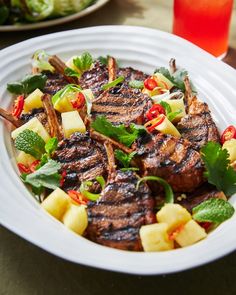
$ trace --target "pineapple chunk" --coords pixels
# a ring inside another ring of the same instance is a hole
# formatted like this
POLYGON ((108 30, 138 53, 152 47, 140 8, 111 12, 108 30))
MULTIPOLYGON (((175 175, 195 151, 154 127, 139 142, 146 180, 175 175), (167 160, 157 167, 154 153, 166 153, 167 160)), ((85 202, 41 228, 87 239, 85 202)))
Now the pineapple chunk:
POLYGON ((22 131, 23 131, 27 129, 31 130, 35 132, 40 136, 41 136, 44 141, 47 142, 50 138, 49 134, 48 133, 40 121, 35 117, 34 117, 26 123, 13 131, 12 131, 11 135, 14 140, 22 131))
POLYGON ((185 208, 178 204, 166 204, 161 209, 156 215, 157 221, 161 223, 166 223, 168 226, 168 232, 171 232, 178 228, 180 226, 186 223, 190 220, 191 220, 191 215, 185 208))
POLYGON ((73 56, 65 63, 66 65, 66 66, 79 73, 80 73, 79 69, 74 65, 73 60, 79 56, 73 56))
POLYGON ((175 238, 175 240, 181 247, 185 247, 186 246, 191 245, 206 237, 207 235, 205 231, 196 221, 192 220, 190 220, 184 225, 183 229, 179 232, 175 238))
POLYGON ((222 148, 227 150, 229 154, 230 163, 231 162, 232 162, 236 161, 236 139, 232 138, 234 139, 231 139, 227 141, 226 140, 222 147, 222 148))
POLYGON ((157 130, 161 132, 161 133, 173 135, 174 136, 180 138, 181 135, 180 134, 176 127, 166 118, 168 117, 165 117, 163 122, 154 128, 157 130))
POLYGON ((41 204, 41 205, 46 211, 60 221, 63 216, 71 202, 71 200, 69 196, 62 190, 59 188, 58 188, 52 192, 41 204))
POLYGON ((25 165, 27 167, 29 167, 32 163, 36 161, 36 157, 35 159, 32 155, 28 154, 24 153, 26 152, 20 151, 16 158, 17 163, 21 163, 25 165))
POLYGON ((174 86, 173 83, 162 74, 157 72, 157 73, 154 74, 154 79, 156 76, 156 81, 158 84, 158 86, 165 88, 167 87, 165 86, 169 87, 166 89, 170 89, 174 86), (161 82, 163 81, 164 83, 161 82))
POLYGON ((62 221, 66 227, 77 233, 77 234, 82 235, 87 227, 88 223, 88 219, 86 210, 84 206, 80 206, 71 204, 70 206, 63 217, 62 221))
POLYGON ((160 224, 155 224, 145 225, 141 227, 140 232, 140 236, 142 245, 145 252, 149 252, 160 251, 170 250, 174 248, 174 242, 171 240, 169 240, 167 231, 168 229, 168 225, 164 223, 158 223, 160 224))
POLYGON ((74 92, 69 92, 65 94, 59 99, 58 99, 54 105, 54 107, 58 112, 62 113, 67 112, 75 110, 74 109, 71 103, 71 100, 74 100, 75 98, 76 93, 74 92))
POLYGON ((73 111, 69 112, 66 112, 61 114, 62 120, 62 124, 64 132, 65 137, 68 138, 72 134, 75 132, 79 132, 84 133, 86 132, 86 128, 83 121, 80 116, 78 112, 79 111, 73 111))
POLYGON ((175 112, 181 110, 181 112, 175 117, 174 122, 177 122, 186 115, 184 102, 183 98, 181 99, 170 99, 165 101, 170 105, 170 107, 172 112, 175 112))
POLYGON ((24 112, 28 112, 35 108, 39 108, 43 107, 42 101, 41 98, 43 96, 43 92, 42 92, 38 89, 36 89, 28 96, 27 97, 24 101, 24 112))

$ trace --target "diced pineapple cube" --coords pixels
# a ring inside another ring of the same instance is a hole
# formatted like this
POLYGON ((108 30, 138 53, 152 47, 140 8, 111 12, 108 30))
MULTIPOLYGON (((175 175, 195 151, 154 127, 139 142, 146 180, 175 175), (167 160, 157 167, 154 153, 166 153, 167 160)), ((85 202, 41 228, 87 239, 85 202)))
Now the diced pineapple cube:
POLYGON ((71 202, 71 200, 69 196, 62 190, 59 188, 58 188, 52 192, 41 204, 41 205, 46 211, 60 221, 63 216, 71 202))
POLYGON ((36 161, 36 157, 35 159, 32 155, 28 154, 24 153, 26 152, 20 151, 17 156, 16 159, 17 163, 21 163, 23 164, 27 167, 29 167, 32 163, 36 161))
POLYGON ((154 77, 156 77, 156 80, 158 84, 158 86, 160 85, 161 87, 166 88, 165 86, 168 86, 168 89, 170 89, 174 86, 173 83, 162 74, 157 72, 157 73, 154 74, 154 77), (161 84, 162 80, 164 83, 161 84))
POLYGON ((175 126, 166 118, 168 117, 165 117, 163 122, 154 128, 157 130, 161 132, 161 133, 168 134, 172 135, 179 138, 181 136, 179 132, 175 126))
POLYGON ((29 95, 27 97, 24 101, 24 112, 28 112, 35 108, 39 108, 43 107, 42 101, 41 98, 43 96, 43 92, 39 89, 36 89, 29 95))
POLYGON ((66 65, 66 66, 79 73, 80 73, 79 69, 75 66, 73 60, 79 56, 73 56, 65 63, 66 65))
POLYGON ((157 212, 156 217, 158 222, 162 223, 166 223, 168 226, 168 232, 171 232, 178 228, 180 226, 186 223, 190 220, 191 220, 191 215, 185 208, 178 204, 165 204, 161 209, 161 210, 157 212))
POLYGON ((67 112, 75 110, 74 109, 71 103, 72 100, 75 100, 76 94, 75 92, 68 92, 58 99, 54 105, 54 107, 58 112, 62 113, 67 112))
POLYGON ((86 132, 86 128, 83 121, 80 116, 78 112, 79 111, 72 111, 70 112, 66 112, 61 114, 62 120, 62 124, 64 132, 65 137, 69 138, 68 137, 75 132, 79 132, 84 133, 86 132))
POLYGON ((231 162, 232 162, 236 161, 236 139, 232 138, 234 139, 231 139, 227 141, 224 142, 226 143, 224 143, 222 148, 227 150, 229 154, 230 163, 231 162))
POLYGON ((186 115, 185 107, 183 98, 181 99, 170 99, 165 101, 170 105, 170 107, 172 112, 175 112, 180 110, 181 112, 175 117, 174 122, 177 122, 186 115))
POLYGON ((141 227, 140 232, 140 236, 142 245, 145 252, 149 252, 160 251, 170 250, 174 248, 174 244, 172 240, 169 240, 167 231, 168 229, 168 225, 164 223, 158 223, 160 224, 155 224, 145 225, 141 227))
POLYGON ((22 131, 23 131, 27 129, 31 130, 35 132, 40 136, 41 136, 44 141, 47 142, 50 138, 50 137, 47 131, 39 120, 35 117, 34 117, 26 123, 13 131, 12 131, 11 135, 14 140, 22 131))
POLYGON ((185 247, 186 246, 191 245, 206 237, 207 235, 205 231, 196 221, 192 220, 190 220, 184 225, 183 229, 179 232, 175 238, 175 240, 181 247, 185 247))
POLYGON ((71 204, 70 206, 63 217, 62 221, 65 225, 68 228, 80 235, 82 235, 87 227, 88 223, 88 220, 86 208, 84 206, 80 206, 71 204))

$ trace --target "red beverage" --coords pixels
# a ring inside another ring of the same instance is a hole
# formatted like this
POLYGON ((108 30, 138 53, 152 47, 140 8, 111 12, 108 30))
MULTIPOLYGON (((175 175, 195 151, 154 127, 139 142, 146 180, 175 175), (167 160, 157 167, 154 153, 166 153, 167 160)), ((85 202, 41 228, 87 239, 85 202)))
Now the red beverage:
POLYGON ((197 1, 189 0, 174 0, 174 14, 173 33, 182 37, 194 43, 217 57, 224 55, 227 51, 228 47, 228 40, 230 20, 233 4, 233 0, 195 0, 197 1))

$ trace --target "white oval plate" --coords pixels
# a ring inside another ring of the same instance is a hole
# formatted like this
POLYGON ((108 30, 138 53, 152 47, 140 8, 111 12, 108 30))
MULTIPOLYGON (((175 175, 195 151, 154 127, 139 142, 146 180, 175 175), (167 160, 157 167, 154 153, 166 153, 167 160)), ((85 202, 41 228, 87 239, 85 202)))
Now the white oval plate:
POLYGON ((65 23, 73 21, 89 14, 97 10, 106 4, 109 0, 97 0, 95 3, 86 8, 79 12, 66 16, 53 19, 49 20, 40 21, 40 22, 24 24, 8 25, 0 25, 0 31, 16 31, 31 30, 43 28, 51 26, 59 25, 65 23))
MULTIPOLYGON (((156 30, 139 27, 117 26, 103 26, 63 32, 39 37, 23 42, 0 51, 0 62, 1 66, 0 77, 0 105, 7 108, 10 103, 10 96, 6 90, 6 82, 18 80, 30 70, 30 58, 37 49, 44 49, 51 54, 56 54, 65 59, 73 55, 86 50, 95 56, 111 54, 119 59, 123 65, 129 65, 150 73, 158 66, 167 66, 170 58, 175 56, 178 65, 186 68, 199 92, 199 96, 209 104, 217 124, 221 130, 230 124, 235 123, 236 107, 236 71, 227 65, 190 43, 176 36, 156 30)), ((165 252, 149 253, 143 253, 123 251, 101 246, 83 238, 66 229, 62 224, 44 212, 28 191, 18 177, 13 157, 13 151, 11 143, 8 124, 0 119, 0 221, 6 227, 22 237, 44 249, 67 260, 82 264, 105 269, 136 274, 164 274, 183 270, 206 263, 222 256, 236 249, 236 215, 221 225, 204 240, 190 247, 165 252)), ((231 197, 232 204, 236 205, 236 197, 231 197)))

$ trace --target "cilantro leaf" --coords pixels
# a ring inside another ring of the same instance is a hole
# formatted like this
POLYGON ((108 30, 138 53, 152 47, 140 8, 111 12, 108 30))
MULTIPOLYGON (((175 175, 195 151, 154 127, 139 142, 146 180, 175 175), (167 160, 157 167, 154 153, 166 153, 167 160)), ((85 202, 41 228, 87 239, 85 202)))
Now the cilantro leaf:
POLYGON ((40 189, 40 188, 45 187, 51 189, 55 189, 60 186, 60 181, 61 177, 58 171, 61 167, 61 165, 57 162, 53 160, 49 159, 48 162, 33 173, 26 175, 25 180, 24 180, 26 183, 31 185, 32 187, 40 189))
POLYGON ((82 73, 87 70, 89 70, 93 63, 93 59, 90 53, 86 52, 83 52, 81 56, 77 57, 73 60, 74 65, 78 68, 78 70, 82 73))
POLYGON ((193 219, 194 219, 199 222, 211 222, 219 224, 228 219, 234 214, 235 210, 233 206, 228 202, 222 199, 216 198, 212 198, 210 199, 205 201, 193 208, 193 219))
POLYGON ((58 139, 55 137, 52 138, 51 137, 45 145, 45 149, 46 153, 50 156, 49 157, 54 153, 57 148, 58 144, 58 139))
POLYGON ((116 126, 114 125, 105 118, 105 116, 99 116, 92 122, 91 126, 98 132, 105 135, 105 136, 113 138, 119 142, 120 142, 128 147, 130 147, 132 144, 140 135, 142 133, 146 130, 143 126, 132 124, 131 123, 130 130, 123 125, 125 124, 123 124, 116 126))
POLYGON ((36 159, 40 159, 43 154, 45 151, 45 143, 43 139, 35 132, 31 130, 27 129, 23 131, 16 137, 15 141, 15 145, 16 149, 20 150, 35 157, 36 159))
POLYGON ((111 82, 108 83, 103 85, 102 88, 102 90, 106 90, 117 85, 118 84, 124 81, 125 77, 124 79, 124 76, 119 76, 119 77, 111 82))
POLYGON ((226 196, 230 196, 236 192, 236 173, 233 168, 228 164, 230 164, 229 155, 226 149, 222 149, 219 143, 212 142, 208 142, 201 150, 201 156, 206 168, 205 176, 208 178, 208 182, 216 186, 219 191, 223 191, 226 196))
POLYGON ((144 88, 144 82, 139 80, 132 80, 129 82, 129 86, 132 88, 140 89, 144 88))
POLYGON ((43 90, 45 86, 47 78, 47 76, 42 74, 37 74, 33 75, 26 75, 20 82, 16 82, 8 83, 7 86, 8 91, 15 94, 28 94, 32 92, 36 89, 38 88, 41 90, 43 90))
POLYGON ((114 152, 114 154, 117 160, 122 164, 124 168, 129 168, 131 160, 132 160, 136 153, 136 151, 132 152, 129 154, 124 153, 122 150, 116 149, 114 152))
POLYGON ((64 72, 66 76, 75 77, 80 77, 81 75, 81 74, 72 69, 68 67, 66 68, 65 68, 64 72))
POLYGON ((177 110, 179 111, 172 112, 171 109, 170 105, 165 101, 161 101, 159 104, 165 109, 166 115, 168 119, 168 120, 172 122, 175 118, 176 116, 182 112, 182 110, 177 110))

